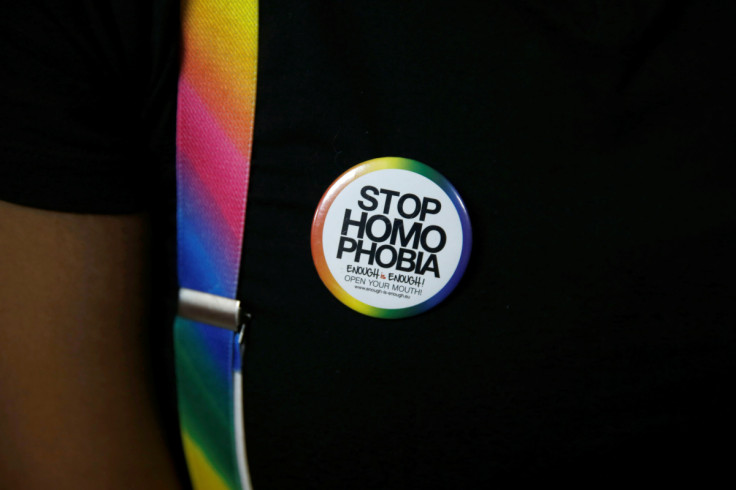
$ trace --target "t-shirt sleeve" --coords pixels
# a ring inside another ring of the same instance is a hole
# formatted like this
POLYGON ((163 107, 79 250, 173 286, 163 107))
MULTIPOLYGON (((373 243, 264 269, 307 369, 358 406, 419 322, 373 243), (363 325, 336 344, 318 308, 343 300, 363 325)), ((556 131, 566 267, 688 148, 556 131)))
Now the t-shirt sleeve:
POLYGON ((40 0, 31 0, 24 2, 4 2, 0 10, 0 173, 0 199, 25 205, 63 211, 99 213, 122 213, 139 211, 147 207, 152 189, 161 173, 158 168, 173 156, 173 116, 175 109, 176 13, 171 1, 120 0, 52 2, 40 0))

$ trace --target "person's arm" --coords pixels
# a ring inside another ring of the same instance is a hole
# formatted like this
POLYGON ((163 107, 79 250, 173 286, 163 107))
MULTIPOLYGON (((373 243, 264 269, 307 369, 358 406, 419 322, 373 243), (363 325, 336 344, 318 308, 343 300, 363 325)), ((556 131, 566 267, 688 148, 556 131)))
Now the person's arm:
POLYGON ((0 488, 25 489, 162 489, 179 488, 172 462, 156 419, 146 328, 148 258, 147 219, 142 215, 111 216, 72 214, 34 209, 0 202, 0 488))

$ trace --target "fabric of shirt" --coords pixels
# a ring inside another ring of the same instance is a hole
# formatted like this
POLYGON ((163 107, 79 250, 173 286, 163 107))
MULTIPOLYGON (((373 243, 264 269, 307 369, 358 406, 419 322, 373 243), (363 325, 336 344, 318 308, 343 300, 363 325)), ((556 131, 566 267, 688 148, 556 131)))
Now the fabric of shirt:
MULTIPOLYGON (((727 475, 734 432, 730 396, 734 367, 734 252, 736 197, 734 186, 733 5, 725 2, 515 2, 277 1, 261 1, 261 31, 255 132, 239 296, 254 317, 247 336, 245 396, 248 454, 255 489, 347 489, 474 488, 511 481, 600 481, 638 477, 662 480, 727 475), (335 178, 353 165, 385 155, 420 160, 449 178, 466 203, 473 229, 473 250, 465 277, 445 301, 421 316, 389 321, 360 315, 336 300, 318 279, 310 253, 310 223, 320 197, 335 178)), ((117 213, 144 210, 171 215, 176 58, 177 6, 170 2, 109 1, 27 2, 4 6, 0 22, 0 111, 0 198, 28 205, 76 212, 117 213)), ((164 218, 163 242, 174 235, 164 218)))

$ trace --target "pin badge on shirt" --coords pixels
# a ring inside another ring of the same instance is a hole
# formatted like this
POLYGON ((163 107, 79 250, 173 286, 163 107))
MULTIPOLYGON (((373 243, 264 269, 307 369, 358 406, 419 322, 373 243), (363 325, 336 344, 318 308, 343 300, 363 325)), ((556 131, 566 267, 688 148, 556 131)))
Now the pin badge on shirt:
POLYGON ((385 157, 367 161, 351 168, 337 178, 327 190, 319 203, 312 223, 311 244, 313 259, 321 280, 336 298, 355 311, 378 318, 393 319, 416 315, 433 307, 446 298, 456 286, 466 270, 472 243, 472 233, 465 205, 451 183, 431 167, 410 159, 394 157, 385 157))

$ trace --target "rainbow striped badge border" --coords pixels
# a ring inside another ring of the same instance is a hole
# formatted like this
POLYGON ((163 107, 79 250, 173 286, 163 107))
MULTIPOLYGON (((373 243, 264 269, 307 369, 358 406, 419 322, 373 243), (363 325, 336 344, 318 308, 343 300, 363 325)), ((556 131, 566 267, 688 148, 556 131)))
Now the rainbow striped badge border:
POLYGON ((314 216, 311 231, 311 247, 313 260, 320 278, 331 293, 341 302, 355 311, 370 316, 383 319, 397 319, 419 314, 435 306, 446 298, 455 288, 465 272, 469 259, 472 246, 472 231, 466 207, 454 186, 441 174, 429 166, 414 160, 398 157, 381 157, 361 163, 347 170, 334 181, 321 198, 314 216), (445 285, 435 294, 425 301, 410 307, 392 309, 375 307, 359 300, 348 293, 338 282, 330 271, 324 252, 323 233, 327 214, 338 195, 352 182, 370 173, 388 169, 394 169, 410 171, 425 177, 433 182, 443 190, 454 206, 460 220, 462 231, 462 250, 456 269, 445 285))

